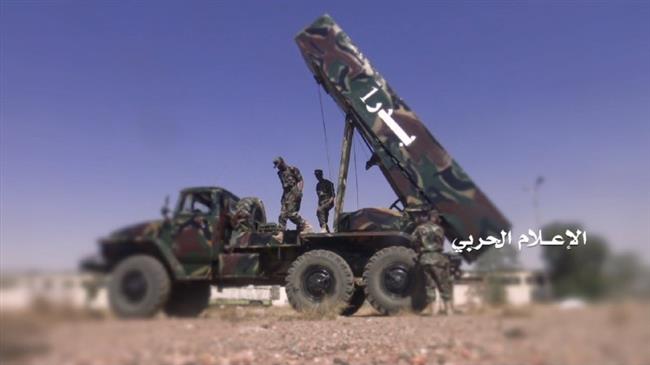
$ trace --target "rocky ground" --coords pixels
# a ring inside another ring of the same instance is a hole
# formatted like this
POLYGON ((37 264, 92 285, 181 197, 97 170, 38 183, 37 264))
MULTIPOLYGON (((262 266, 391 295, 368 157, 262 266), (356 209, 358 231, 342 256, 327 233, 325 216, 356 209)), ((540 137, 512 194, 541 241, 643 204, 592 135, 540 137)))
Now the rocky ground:
POLYGON ((219 364, 467 364, 650 364, 650 304, 629 303, 624 305, 607 305, 578 309, 561 309, 551 305, 520 309, 499 309, 447 317, 407 315, 392 317, 375 316, 369 307, 354 317, 315 318, 297 314, 288 309, 244 307, 213 308, 200 319, 171 319, 162 317, 152 320, 123 321, 107 318, 83 316, 59 316, 54 319, 34 314, 22 316, 3 314, 0 323, 0 364, 100 365, 141 364, 219 364))

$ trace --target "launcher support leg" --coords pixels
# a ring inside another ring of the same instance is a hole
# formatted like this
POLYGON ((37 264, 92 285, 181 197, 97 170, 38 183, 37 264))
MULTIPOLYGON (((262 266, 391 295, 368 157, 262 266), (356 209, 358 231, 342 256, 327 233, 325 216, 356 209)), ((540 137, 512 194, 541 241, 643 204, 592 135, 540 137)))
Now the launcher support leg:
POLYGON ((350 155, 353 138, 354 126, 350 117, 346 117, 343 141, 342 146, 338 180, 336 196, 334 217, 333 222, 333 227, 335 232, 338 232, 338 223, 343 207, 347 181, 347 177, 349 169, 350 155))

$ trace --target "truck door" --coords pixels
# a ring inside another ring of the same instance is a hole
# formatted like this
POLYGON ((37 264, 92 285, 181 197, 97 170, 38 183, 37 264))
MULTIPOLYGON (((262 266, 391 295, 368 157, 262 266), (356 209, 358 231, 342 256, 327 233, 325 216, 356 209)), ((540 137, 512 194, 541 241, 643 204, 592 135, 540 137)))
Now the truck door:
POLYGON ((215 224, 218 217, 219 209, 216 199, 216 193, 211 191, 184 192, 180 199, 173 222, 173 235, 172 250, 181 263, 190 266, 194 264, 200 266, 210 263, 213 256, 214 238, 213 232, 215 228, 215 224))

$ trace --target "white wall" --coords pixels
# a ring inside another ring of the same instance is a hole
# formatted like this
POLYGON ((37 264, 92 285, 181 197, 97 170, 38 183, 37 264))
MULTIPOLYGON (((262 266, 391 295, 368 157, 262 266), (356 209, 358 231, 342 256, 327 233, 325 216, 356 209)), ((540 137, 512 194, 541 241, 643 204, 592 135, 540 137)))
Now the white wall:
MULTIPOLYGON (((58 273, 56 274, 33 274, 17 275, 7 278, 3 278, 0 288, 0 310, 18 310, 28 308, 34 301, 43 300, 53 304, 79 308, 102 309, 109 309, 106 287, 101 285, 94 297, 89 298, 88 283, 98 279, 89 274, 69 273, 58 273)), ((499 276, 504 278, 507 301, 513 305, 526 305, 548 294, 549 289, 547 284, 541 284, 537 278, 542 274, 524 271, 499 273, 499 276)), ((289 305, 284 287, 274 286, 254 286, 250 285, 242 288, 225 288, 219 291, 216 287, 212 288, 211 300, 224 299, 258 301, 265 303, 270 302, 275 306, 289 305)), ((483 278, 479 273, 465 272, 461 280, 457 281, 454 286, 454 303, 459 306, 469 305, 479 307, 482 303, 480 292, 483 278)))

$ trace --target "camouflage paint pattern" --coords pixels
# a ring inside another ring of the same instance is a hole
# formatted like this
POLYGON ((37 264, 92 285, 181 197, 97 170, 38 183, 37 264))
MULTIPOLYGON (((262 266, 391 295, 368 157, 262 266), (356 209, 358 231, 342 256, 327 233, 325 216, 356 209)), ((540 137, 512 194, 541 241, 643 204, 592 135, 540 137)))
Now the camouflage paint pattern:
POLYGON ((104 245, 123 243, 135 245, 142 244, 153 244, 162 254, 177 279, 210 279, 212 275, 212 265, 217 249, 223 245, 226 227, 230 220, 226 211, 228 205, 235 206, 240 199, 224 189, 214 187, 188 188, 181 192, 178 205, 173 218, 143 223, 120 229, 101 241, 104 245), (209 199, 213 208, 210 212, 204 213, 188 214, 181 211, 183 200, 192 195, 199 195, 204 199, 209 199))
POLYGON ((402 221, 402 214, 397 211, 385 208, 365 208, 352 212, 342 213, 339 222, 338 232, 383 231, 401 231, 403 226, 402 221))
POLYGON ((203 279, 208 280, 212 278, 213 272, 212 263, 184 263, 183 266, 187 274, 186 279, 196 280, 199 279, 203 279))
POLYGON ((319 225, 322 229, 326 229, 329 233, 328 222, 329 216, 329 212, 334 205, 335 189, 333 183, 329 180, 323 177, 322 176, 322 171, 320 171, 320 175, 317 175, 321 180, 317 182, 316 188, 316 192, 318 200, 318 205, 316 213, 319 225))
POLYGON ((331 199, 321 202, 319 202, 316 213, 319 224, 320 227, 329 231, 328 225, 329 215, 329 211, 333 208, 334 204, 334 197, 329 198, 331 199))
POLYGON ((255 277, 259 275, 259 254, 255 253, 232 253, 230 254, 223 254, 219 255, 218 265, 220 277, 255 277))
POLYGON ((295 224, 298 230, 305 226, 306 222, 299 213, 303 193, 302 192, 304 182, 300 170, 296 167, 287 165, 285 162, 283 169, 278 167, 278 176, 282 185, 283 193, 281 199, 281 212, 278 219, 278 224, 282 230, 286 229, 287 220, 289 220, 295 224))
POLYGON ((254 229, 253 223, 252 212, 258 200, 259 199, 248 197, 239 200, 236 205, 231 220, 234 230, 242 232, 252 232, 254 229))
POLYGON ((213 217, 207 216, 181 216, 176 218, 172 230, 172 234, 171 247, 176 257, 181 261, 199 261, 212 256, 213 236, 213 229, 214 221, 213 217))
POLYGON ((278 219, 278 224, 281 230, 286 230, 287 219, 294 223, 299 230, 305 226, 306 222, 299 213, 302 199, 302 192, 294 188, 293 189, 283 194, 281 200, 281 212, 278 219))
POLYGON ((419 259, 419 263, 423 270, 426 282, 425 284, 427 297, 431 300, 435 300, 436 285, 443 301, 448 301, 453 299, 453 285, 451 271, 451 263, 448 257, 441 252, 424 252, 419 259))
POLYGON ((125 243, 135 245, 141 245, 152 244, 156 246, 168 263, 175 277, 180 278, 187 278, 186 270, 176 257, 169 244, 167 244, 163 236, 169 229, 169 223, 161 220, 157 220, 133 225, 123 228, 112 233, 107 237, 99 240, 101 245, 108 245, 125 243))
MULTIPOLYGON (((474 238, 498 235, 501 230, 509 230, 510 224, 433 136, 415 114, 394 91, 343 31, 329 16, 324 15, 297 35, 296 41, 309 68, 316 78, 342 109, 354 122, 362 137, 375 153, 379 167, 396 194, 405 206, 428 204, 440 211, 444 221, 447 239, 466 239, 472 234, 474 238)), ((465 258, 471 260, 478 254, 473 252, 465 258)))
POLYGON ((294 230, 286 230, 281 241, 279 241, 275 235, 279 231, 267 232, 234 232, 229 241, 227 246, 225 247, 227 252, 231 252, 232 250, 244 248, 267 247, 276 247, 286 245, 298 245, 298 231, 294 230))
POLYGON ((230 221, 232 226, 232 231, 226 248, 231 249, 237 247, 246 247, 250 245, 254 245, 254 241, 252 237, 258 226, 266 224, 266 218, 264 210, 264 205, 260 199, 253 197, 246 197, 239 200, 236 204, 233 212, 230 217, 230 221))
POLYGON ((451 264, 449 258, 443 253, 444 235, 443 227, 431 221, 428 221, 418 225, 413 232, 414 244, 419 253, 419 263, 424 272, 426 282, 425 284, 427 297, 431 300, 435 300, 435 291, 437 286, 443 300, 452 300, 452 288, 451 264))
POLYGON ((420 252, 424 253, 431 252, 443 252, 444 236, 444 231, 441 226, 432 222, 425 222, 425 223, 418 225, 413 234, 414 241, 420 252))

